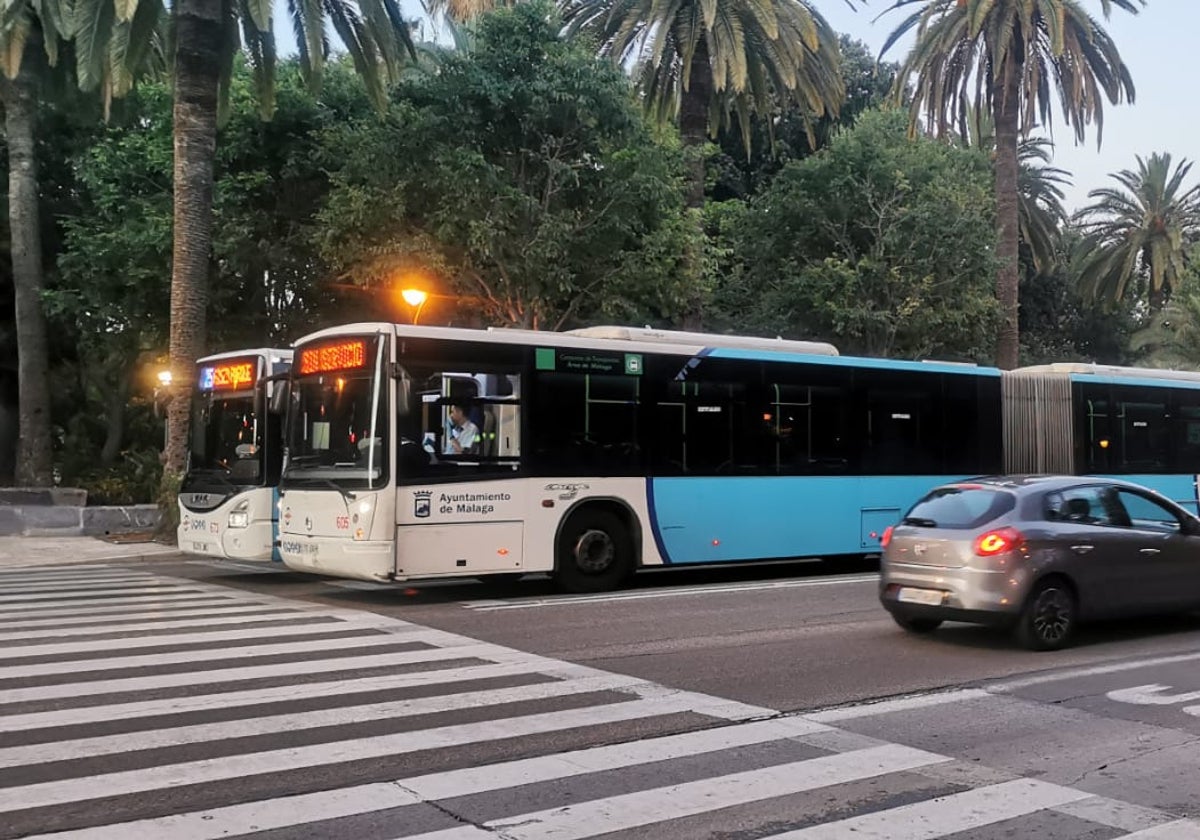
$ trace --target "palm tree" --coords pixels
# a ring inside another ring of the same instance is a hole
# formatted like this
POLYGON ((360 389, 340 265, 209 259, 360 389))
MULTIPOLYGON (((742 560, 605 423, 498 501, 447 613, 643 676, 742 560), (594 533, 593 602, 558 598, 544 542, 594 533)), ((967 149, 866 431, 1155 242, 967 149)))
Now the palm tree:
POLYGON ((1137 157, 1138 171, 1124 170, 1111 176, 1121 186, 1092 190, 1088 195, 1094 202, 1079 212, 1077 218, 1092 250, 1084 264, 1080 280, 1084 293, 1093 300, 1102 300, 1110 306, 1123 299, 1130 280, 1137 280, 1146 293, 1152 310, 1158 310, 1174 290, 1178 289, 1188 266, 1189 249, 1200 234, 1200 185, 1185 189, 1183 183, 1193 165, 1184 159, 1171 171, 1172 155, 1155 153, 1147 160, 1137 157))
POLYGON ((3 105, 9 168, 9 214, 18 354, 19 428, 16 479, 20 485, 49 485, 52 480, 51 422, 46 321, 42 305, 43 275, 36 138, 40 89, 53 82, 78 84, 84 91, 99 90, 105 104, 131 90, 134 78, 161 44, 158 28, 163 16, 162 0, 78 0, 72 3, 50 0, 17 0, 6 4, 0 27, 0 58, 3 62, 0 96, 3 105), (58 61, 69 49, 75 56, 74 66, 58 61))
MULTIPOLYGON (((1101 132, 1104 98, 1113 104, 1135 98, 1133 81, 1111 37, 1075 0, 895 0, 890 11, 920 5, 888 36, 883 52, 915 28, 917 41, 900 67, 894 92, 898 100, 915 77, 909 116, 914 130, 924 116, 929 129, 943 135, 953 123, 962 131, 972 105, 990 111, 996 128, 995 179, 999 267, 995 288, 1003 311, 997 345, 997 365, 1010 369, 1018 364, 1019 340, 1018 328, 1019 178, 1018 137, 1029 133, 1036 124, 1051 125, 1053 100, 1057 99, 1066 123, 1073 128, 1077 142, 1083 142, 1087 125, 1094 121, 1101 132)), ((1106 20, 1114 6, 1134 14, 1146 0, 1099 0, 1106 20)))
MULTIPOLYGON (((751 111, 765 111, 772 102, 784 97, 795 97, 813 118, 837 113, 845 96, 837 35, 808 0, 683 0, 665 5, 651 0, 562 0, 566 31, 594 36, 602 54, 637 67, 637 80, 648 108, 661 120, 677 118, 683 143, 693 148, 704 144, 737 116, 748 149, 751 111)), ((702 156, 690 156, 688 205, 695 208, 703 204, 705 168, 702 156)))
MULTIPOLYGON (((1035 270, 1046 273, 1058 260, 1062 227, 1069 219, 1063 203, 1065 196, 1065 187, 1071 184, 1070 172, 1051 165, 1053 145, 1047 138, 1028 137, 1020 140, 1018 147, 1018 163, 1019 167, 1018 192, 1019 241, 1027 246, 1035 270)), ((990 114, 975 107, 970 107, 966 134, 962 139, 969 145, 986 151, 995 156, 995 131, 990 114)))
MULTIPOLYGON (((174 383, 192 382, 195 358, 203 354, 208 278, 210 263, 214 164, 219 107, 227 90, 236 53, 244 45, 258 82, 260 103, 266 117, 272 110, 275 56, 271 0, 177 0, 173 9, 176 28, 174 130, 174 233, 170 317, 170 366, 174 383)), ((329 24, 349 54, 374 103, 382 112, 387 106, 387 85, 398 78, 405 55, 416 56, 409 23, 403 19, 395 0, 287 0, 287 10, 297 37, 300 64, 311 88, 319 91, 322 69, 330 49, 325 27, 329 24)), ((190 421, 188 399, 176 398, 168 408, 168 432, 164 463, 163 490, 168 496, 184 468, 190 421)))
POLYGON ((1145 327, 1130 335, 1129 348, 1141 355, 1141 364, 1151 367, 1177 369, 1195 369, 1200 363, 1200 293, 1193 289, 1194 280, 1189 279, 1171 295, 1170 300, 1158 311, 1153 313, 1145 327))
POLYGON ((1063 204, 1065 197, 1065 187, 1071 184, 1070 172, 1051 165, 1052 145, 1046 138, 1028 138, 1021 141, 1018 148, 1019 173, 1018 192, 1019 238, 1028 248, 1035 270, 1046 272, 1058 261, 1063 225, 1068 221, 1068 215, 1063 204))

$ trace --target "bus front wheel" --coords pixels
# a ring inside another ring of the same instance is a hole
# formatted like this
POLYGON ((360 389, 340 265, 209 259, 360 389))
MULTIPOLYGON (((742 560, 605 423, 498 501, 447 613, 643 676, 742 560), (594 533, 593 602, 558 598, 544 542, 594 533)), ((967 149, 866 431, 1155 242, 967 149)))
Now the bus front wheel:
POLYGON ((582 510, 571 516, 560 533, 557 549, 555 580, 565 591, 578 593, 604 591, 617 588, 632 574, 634 567, 634 547, 629 532, 618 516, 609 511, 595 508, 582 510))

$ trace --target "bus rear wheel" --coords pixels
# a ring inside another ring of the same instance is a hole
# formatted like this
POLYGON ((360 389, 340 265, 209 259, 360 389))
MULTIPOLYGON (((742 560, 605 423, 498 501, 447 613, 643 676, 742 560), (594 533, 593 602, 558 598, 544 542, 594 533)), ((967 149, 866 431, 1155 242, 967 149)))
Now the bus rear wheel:
POLYGON ((628 530, 619 517, 608 511, 594 508, 581 510, 570 517, 560 532, 556 553, 556 565, 555 578, 557 585, 565 591, 579 593, 606 591, 619 587, 634 571, 634 546, 628 530))

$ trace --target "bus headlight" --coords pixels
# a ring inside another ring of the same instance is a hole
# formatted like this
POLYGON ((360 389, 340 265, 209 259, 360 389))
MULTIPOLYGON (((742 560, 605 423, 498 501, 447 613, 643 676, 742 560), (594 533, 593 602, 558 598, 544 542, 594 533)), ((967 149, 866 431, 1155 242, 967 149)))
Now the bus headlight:
POLYGON ((232 509, 228 517, 227 527, 230 529, 243 529, 248 527, 250 521, 249 506, 249 500, 243 500, 232 509))

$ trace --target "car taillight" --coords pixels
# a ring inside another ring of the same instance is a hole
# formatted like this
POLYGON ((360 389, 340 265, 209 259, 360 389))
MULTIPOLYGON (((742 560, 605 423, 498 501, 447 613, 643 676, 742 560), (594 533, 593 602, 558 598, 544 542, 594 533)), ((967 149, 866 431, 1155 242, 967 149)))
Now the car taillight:
POLYGON ((892 537, 894 526, 888 526, 883 533, 880 542, 882 548, 887 548, 890 543, 892 537))
POLYGON ((974 547, 976 555, 985 557, 999 554, 1019 548, 1024 542, 1024 536, 1014 528, 1005 528, 989 531, 981 535, 976 539, 974 547))

